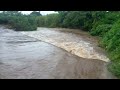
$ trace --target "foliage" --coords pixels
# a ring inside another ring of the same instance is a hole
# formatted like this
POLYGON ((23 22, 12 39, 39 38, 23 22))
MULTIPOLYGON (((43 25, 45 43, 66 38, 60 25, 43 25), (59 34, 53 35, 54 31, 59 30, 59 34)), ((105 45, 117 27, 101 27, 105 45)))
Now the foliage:
POLYGON ((119 79, 120 77, 120 62, 112 62, 112 63, 108 65, 109 72, 110 70, 113 74, 114 72, 114 76, 115 74, 119 79))
POLYGON ((34 12, 30 13, 30 16, 42 16, 40 12, 32 11, 34 12))
POLYGON ((7 24, 11 25, 11 27, 15 29, 17 31, 27 31, 36 30, 37 28, 37 26, 35 22, 36 22, 34 19, 34 17, 30 17, 30 16, 23 15, 17 11, 5 11, 2 13, 0 13, 0 24, 7 24))
POLYGON ((93 30, 91 31, 91 35, 103 37, 112 27, 112 25, 110 24, 101 24, 103 25, 98 25, 95 30, 93 30))
POLYGON ((36 18, 37 22, 38 27, 39 26, 46 27, 59 27, 60 25, 59 26, 60 20, 59 15, 57 14, 50 14, 45 16, 39 17, 36 18))

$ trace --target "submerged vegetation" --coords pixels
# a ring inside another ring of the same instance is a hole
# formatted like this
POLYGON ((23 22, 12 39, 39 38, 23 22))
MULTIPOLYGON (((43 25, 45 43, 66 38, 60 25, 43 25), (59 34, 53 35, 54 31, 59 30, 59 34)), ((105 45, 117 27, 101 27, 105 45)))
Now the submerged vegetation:
POLYGON ((21 30, 29 31, 38 29, 36 28, 39 27, 55 27, 72 28, 76 28, 81 29, 85 31, 88 31, 91 35, 98 36, 101 38, 100 45, 102 47, 108 52, 108 55, 111 61, 111 62, 107 68, 117 76, 120 77, 120 12, 118 11, 108 11, 110 12, 104 11, 58 11, 58 14, 51 14, 43 16, 38 12, 33 12, 29 15, 24 15, 19 12, 15 11, 5 11, 7 12, 0 13, 0 24, 6 24, 10 25, 13 28, 18 31, 21 30))

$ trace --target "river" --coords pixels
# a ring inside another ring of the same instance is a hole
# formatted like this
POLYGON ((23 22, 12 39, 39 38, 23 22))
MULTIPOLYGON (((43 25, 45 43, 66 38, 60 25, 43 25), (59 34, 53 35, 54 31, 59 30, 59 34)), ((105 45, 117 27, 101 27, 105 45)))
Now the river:
POLYGON ((70 30, 66 32, 67 31, 63 29, 61 30, 54 28, 40 28, 39 27, 37 31, 21 32, 17 32, 7 28, 3 26, 0 26, 0 79, 112 79, 116 78, 109 72, 108 71, 106 67, 109 62, 109 60, 106 56, 103 50, 98 47, 97 48, 97 43, 91 43, 93 42, 97 42, 95 38, 94 40, 90 35, 89 39, 84 37, 84 32, 82 33, 83 35, 79 34, 78 31, 73 31, 78 33, 71 33, 70 30), (82 53, 78 54, 76 54, 80 52, 80 49, 82 53), (85 56, 86 49, 88 51, 85 56), (76 44, 76 42, 78 42, 81 44, 76 44), (89 48, 94 47, 91 49, 89 48), (69 48, 70 50, 67 49, 69 48), (89 54, 92 53, 91 55, 89 54))

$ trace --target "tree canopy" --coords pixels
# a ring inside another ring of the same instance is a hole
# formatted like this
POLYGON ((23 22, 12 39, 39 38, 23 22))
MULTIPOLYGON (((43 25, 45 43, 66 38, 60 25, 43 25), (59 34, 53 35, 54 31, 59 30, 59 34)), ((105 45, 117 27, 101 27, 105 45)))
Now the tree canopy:
POLYGON ((42 16, 39 10, 39 12, 36 11, 32 11, 34 12, 30 13, 31 16, 42 16))

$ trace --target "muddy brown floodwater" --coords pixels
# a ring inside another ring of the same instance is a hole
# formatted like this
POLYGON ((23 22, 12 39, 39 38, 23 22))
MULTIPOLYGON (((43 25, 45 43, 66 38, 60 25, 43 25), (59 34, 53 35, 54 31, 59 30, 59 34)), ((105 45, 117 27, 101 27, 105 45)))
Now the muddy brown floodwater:
POLYGON ((115 78, 109 71, 108 73, 106 66, 108 63, 104 61, 96 59, 85 58, 79 57, 66 51, 66 50, 60 48, 53 45, 25 35, 20 32, 16 32, 12 30, 8 29, 3 26, 0 26, 0 79, 111 79, 115 78))
POLYGON ((46 42, 61 48, 71 53, 80 57, 91 59, 96 59, 101 60, 107 62, 109 62, 109 60, 106 56, 104 51, 100 48, 98 46, 97 39, 91 36, 86 32, 81 31, 83 30, 72 29, 56 28, 38 28, 38 30, 37 31, 27 32, 20 32, 31 37, 33 37, 45 42, 46 42))

